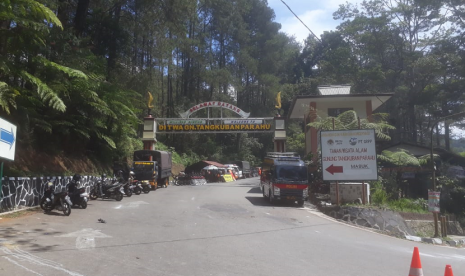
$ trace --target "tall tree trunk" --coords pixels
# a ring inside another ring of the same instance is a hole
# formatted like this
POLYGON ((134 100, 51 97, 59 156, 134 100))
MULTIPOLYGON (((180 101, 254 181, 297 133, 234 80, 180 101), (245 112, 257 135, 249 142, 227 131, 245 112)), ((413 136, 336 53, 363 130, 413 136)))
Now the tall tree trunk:
POLYGON ((408 111, 409 129, 410 127, 409 131, 411 132, 411 138, 410 136, 411 142, 416 143, 417 141, 417 137, 416 120, 415 107, 414 100, 411 100, 408 106, 408 111))
POLYGON ((74 19, 74 23, 75 33, 77 37, 81 36, 84 31, 86 26, 85 21, 86 19, 89 6, 90 0, 79 0, 77 5, 75 18, 74 19))
POLYGON ((68 9, 67 10, 68 5, 68 1, 64 0, 59 0, 57 11, 57 16, 60 21, 64 27, 68 22, 69 18, 68 9))
POLYGON ((445 142, 445 146, 446 150, 450 150, 450 125, 447 121, 446 119, 444 126, 445 126, 445 138, 444 136, 445 142))
POLYGON ((114 15, 113 20, 114 24, 111 37, 112 37, 112 41, 109 42, 108 69, 107 67, 108 73, 107 78, 111 80, 111 74, 113 70, 116 66, 116 61, 118 53, 117 54, 118 46, 117 29, 119 29, 119 24, 121 12, 122 3, 118 2, 115 6, 114 11, 114 15))
MULTIPOLYGON (((0 56, 6 56, 8 39, 8 36, 4 35, 6 36, 0 37, 0 56)), ((11 21, 7 20, 0 20, 0 29, 3 32, 10 29, 11 21)))
MULTIPOLYGON (((164 82, 164 65, 162 61, 163 61, 163 56, 161 56, 160 59, 161 62, 160 67, 161 88, 161 102, 159 103, 162 109, 161 116, 162 117, 164 117, 166 113, 165 106, 164 101, 165 103, 164 82)), ((167 115, 166 117, 168 117, 167 115)))

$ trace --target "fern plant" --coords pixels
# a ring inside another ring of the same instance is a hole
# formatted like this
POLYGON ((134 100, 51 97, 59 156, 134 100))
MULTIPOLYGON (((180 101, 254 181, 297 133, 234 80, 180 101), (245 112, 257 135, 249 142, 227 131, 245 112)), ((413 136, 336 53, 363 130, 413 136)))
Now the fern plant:
MULTIPOLYGON (((330 117, 322 118, 317 115, 317 119, 313 122, 306 125, 320 130, 349 130, 358 129, 359 127, 358 117, 356 111, 350 110, 340 114, 336 117, 330 117)), ((391 125, 386 121, 389 115, 385 113, 376 113, 378 114, 373 114, 367 118, 360 119, 360 129, 374 129, 376 134, 377 138, 383 140, 390 140, 390 136, 386 133, 389 130, 395 129, 395 127, 391 125)), ((315 110, 313 114, 316 114, 315 110)))

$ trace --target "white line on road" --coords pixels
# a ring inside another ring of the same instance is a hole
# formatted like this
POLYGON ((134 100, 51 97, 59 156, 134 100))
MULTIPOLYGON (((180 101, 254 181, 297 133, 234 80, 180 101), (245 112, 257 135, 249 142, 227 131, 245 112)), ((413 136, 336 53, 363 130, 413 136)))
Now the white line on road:
POLYGON ((8 257, 3 257, 12 263, 24 269, 25 270, 37 275, 42 276, 43 276, 43 275, 24 266, 13 260, 8 257))
POLYGON ((28 262, 33 265, 51 268, 56 270, 64 272, 69 275, 74 276, 85 276, 83 275, 63 268, 61 264, 48 260, 35 256, 25 251, 21 250, 14 245, 11 250, 5 247, 1 247, 1 249, 4 253, 9 255, 4 257, 6 259, 22 268, 27 270, 38 275, 43 275, 23 266, 7 257, 10 256, 16 259, 21 262, 28 262))
POLYGON ((113 208, 116 209, 133 208, 137 208, 141 205, 146 205, 150 204, 144 201, 134 201, 136 202, 131 202, 126 204, 118 205, 115 207, 113 208))
POLYGON ((192 197, 191 199, 192 201, 195 200, 195 197, 192 197))

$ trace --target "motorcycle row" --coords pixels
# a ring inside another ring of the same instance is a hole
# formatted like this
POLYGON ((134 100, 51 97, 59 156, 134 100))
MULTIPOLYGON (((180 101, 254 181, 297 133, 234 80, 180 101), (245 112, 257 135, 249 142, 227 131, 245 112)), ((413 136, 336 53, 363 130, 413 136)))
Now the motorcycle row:
POLYGON ((55 192, 54 186, 53 182, 47 182, 45 189, 44 194, 40 201, 40 206, 45 212, 49 212, 53 210, 62 211, 65 216, 70 216, 72 206, 77 206, 82 209, 86 209, 88 200, 95 200, 99 198, 104 199, 114 199, 117 201, 121 201, 124 195, 130 197, 134 194, 139 196, 142 192, 148 194, 152 188, 148 181, 135 181, 133 178, 133 172, 131 172, 130 177, 126 182, 122 176, 121 170, 116 178, 107 178, 105 174, 90 188, 90 192, 87 193, 86 188, 81 183, 81 176, 78 174, 74 175, 73 178, 67 187, 66 191, 55 192))

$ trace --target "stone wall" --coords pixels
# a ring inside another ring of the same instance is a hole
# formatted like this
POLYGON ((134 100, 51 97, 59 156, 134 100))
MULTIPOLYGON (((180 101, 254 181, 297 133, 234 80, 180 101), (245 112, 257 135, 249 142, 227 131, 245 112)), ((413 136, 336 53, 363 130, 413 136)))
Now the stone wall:
POLYGON ((374 209, 348 206, 344 206, 334 210, 327 212, 327 214, 337 219, 340 219, 352 224, 371 228, 382 231, 390 235, 398 237, 402 237, 414 235, 414 231, 409 227, 401 216, 396 212, 388 210, 374 209))
MULTIPOLYGON (((3 178, 2 183, 2 194, 0 194, 0 212, 12 210, 23 207, 30 207, 37 206, 44 192, 46 183, 50 181, 54 183, 56 192, 65 190, 72 178, 71 176, 61 176, 53 177, 17 177, 3 178)), ((87 193, 90 189, 99 178, 92 176, 82 176, 81 186, 86 186, 87 193)))
MULTIPOLYGON (((427 237, 431 237, 434 236, 434 221, 426 220, 405 220, 405 221, 410 228, 414 231, 417 236, 427 237)), ((447 234, 450 235, 464 235, 464 232, 460 225, 457 221, 449 221, 447 225, 447 234)), ((439 221, 438 226, 438 232, 440 235, 441 231, 441 224, 439 221)))

